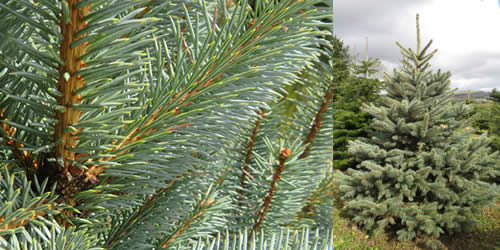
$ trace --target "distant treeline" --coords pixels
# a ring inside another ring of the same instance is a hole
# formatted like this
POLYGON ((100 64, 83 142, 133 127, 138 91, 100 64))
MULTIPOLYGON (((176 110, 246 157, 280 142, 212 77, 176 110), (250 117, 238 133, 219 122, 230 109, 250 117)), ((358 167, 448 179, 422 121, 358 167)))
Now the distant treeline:
POLYGON ((457 91, 457 92, 454 96, 454 98, 460 100, 464 100, 468 98, 471 99, 487 99, 489 96, 491 92, 473 90, 469 91, 457 91))

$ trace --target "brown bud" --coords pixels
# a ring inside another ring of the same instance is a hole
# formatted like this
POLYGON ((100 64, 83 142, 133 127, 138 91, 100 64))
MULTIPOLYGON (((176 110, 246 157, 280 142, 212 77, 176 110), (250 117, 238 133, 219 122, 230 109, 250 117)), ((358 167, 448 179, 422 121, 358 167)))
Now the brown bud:
POLYGON ((250 21, 248 27, 246 28, 250 29, 256 22, 256 19, 254 19, 250 21))
POLYGON ((280 159, 285 160, 289 157, 290 153, 290 149, 288 148, 283 148, 282 150, 281 148, 280 155, 280 159))

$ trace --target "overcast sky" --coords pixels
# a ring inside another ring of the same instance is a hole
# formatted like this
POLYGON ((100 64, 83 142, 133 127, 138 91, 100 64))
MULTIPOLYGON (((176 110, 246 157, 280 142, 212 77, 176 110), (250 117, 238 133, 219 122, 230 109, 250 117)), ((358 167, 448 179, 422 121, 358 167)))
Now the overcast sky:
POLYGON ((382 63, 382 71, 392 72, 392 68, 397 67, 401 59, 399 48, 395 45, 396 40, 406 47, 416 48, 416 24, 415 19, 416 13, 420 14, 421 43, 426 44, 430 39, 434 40, 431 49, 438 49, 437 53, 430 62, 433 68, 452 72, 451 87, 461 90, 488 90, 494 88, 500 89, 500 0, 333 0, 334 12, 334 33, 350 48, 351 54, 357 54, 361 60, 365 58, 365 37, 368 37, 369 57, 379 58, 382 63))

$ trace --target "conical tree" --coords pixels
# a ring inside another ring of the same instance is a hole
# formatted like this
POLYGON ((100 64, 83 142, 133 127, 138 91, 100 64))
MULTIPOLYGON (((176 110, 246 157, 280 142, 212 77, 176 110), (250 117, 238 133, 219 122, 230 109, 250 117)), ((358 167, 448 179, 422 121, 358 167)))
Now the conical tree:
MULTIPOLYGON (((471 121, 457 121, 460 115, 470 111, 469 107, 462 103, 451 103, 453 92, 449 89, 450 74, 439 70, 435 72, 430 69, 429 61, 436 51, 428 53, 431 42, 421 49, 417 15, 417 50, 407 49, 399 45, 403 57, 401 68, 386 78, 384 88, 387 94, 380 106, 366 105, 362 109, 373 117, 368 137, 353 141, 348 148, 360 163, 355 168, 336 175, 336 181, 346 208, 353 217, 353 221, 370 231, 389 229, 395 230, 399 240, 410 240, 421 235, 428 235, 434 238, 442 234, 463 231, 471 222, 470 215, 477 212, 480 207, 488 204, 498 197, 498 186, 484 181, 499 174, 498 155, 488 152, 488 138, 484 135, 478 138, 470 138, 472 131, 465 129, 471 121)), ((436 247, 437 241, 430 240, 431 245, 436 247)))
POLYGON ((318 227, 326 223, 317 216, 326 214, 323 197, 331 191, 331 99, 333 95, 330 64, 319 61, 323 48, 331 46, 325 38, 332 32, 321 27, 331 27, 331 1, 262 0, 250 1, 225 1, 87 0, 35 1, 0 1, 0 147, 8 152, 1 162, 3 167, 0 177, 0 249, 89 249, 95 247, 114 249, 148 249, 215 246, 222 249, 235 249, 258 245, 326 247, 331 241, 331 234, 321 236, 316 232, 286 232, 306 225, 318 227), (279 115, 282 109, 279 103, 285 97, 299 104, 292 116, 299 122, 293 126, 282 126, 279 115), (287 95, 286 86, 305 86, 305 103, 287 95), (318 214, 303 216, 301 211, 316 204, 318 214), (297 78, 305 71, 313 72, 307 81, 297 78), (284 127, 290 132, 274 133, 284 127), (260 119, 265 127, 259 129, 260 119))
POLYGON ((367 59, 359 61, 359 63, 354 62, 352 66, 353 68, 353 74, 357 75, 361 75, 367 78, 371 77, 378 72, 378 68, 380 64, 380 60, 377 58, 367 58, 367 59))
POLYGON ((379 79, 367 78, 364 76, 352 75, 357 73, 350 71, 348 49, 339 38, 334 38, 333 42, 335 51, 334 56, 335 67, 334 90, 335 93, 333 101, 334 109, 334 128, 333 132, 334 140, 334 145, 333 164, 334 168, 344 170, 355 165, 354 159, 347 151, 349 141, 366 135, 366 129, 370 119, 368 115, 360 110, 363 103, 368 103, 376 101, 379 97, 380 87, 380 83, 379 79))

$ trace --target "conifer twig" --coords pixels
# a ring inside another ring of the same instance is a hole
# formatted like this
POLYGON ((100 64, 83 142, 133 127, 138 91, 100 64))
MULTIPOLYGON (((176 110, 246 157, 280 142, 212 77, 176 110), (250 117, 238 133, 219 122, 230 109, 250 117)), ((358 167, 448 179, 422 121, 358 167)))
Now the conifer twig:
POLYGON ((312 148, 312 144, 314 141, 318 132, 320 131, 321 126, 321 122, 324 117, 324 113, 328 110, 328 106, 331 101, 332 101, 333 97, 333 87, 330 87, 326 92, 324 96, 323 101, 320 106, 315 116, 314 121, 307 136, 305 141, 304 142, 305 145, 307 145, 303 152, 299 157, 299 159, 302 159, 307 157, 312 148))
POLYGON ((164 240, 161 244, 161 248, 166 248, 180 236, 185 230, 189 228, 191 224, 197 220, 198 218, 204 214, 204 209, 211 207, 214 202, 213 198, 205 201, 201 201, 194 214, 190 217, 185 220, 180 228, 171 236, 164 240))
MULTIPOLYGON (((4 224, 0 226, 0 230, 13 230, 22 227, 26 226, 30 221, 35 219, 39 216, 44 216, 47 214, 46 211, 37 211, 32 207, 23 211, 23 215, 28 214, 32 214, 27 217, 21 220, 14 218, 8 223, 5 224, 5 217, 0 217, 0 225, 4 224)), ((53 205, 49 205, 49 209, 53 209, 53 205)))
POLYGON ((86 67, 85 61, 79 59, 86 51, 87 43, 83 43, 73 48, 71 44, 87 35, 76 36, 77 32, 88 25, 83 19, 90 11, 89 7, 76 8, 77 0, 66 0, 67 6, 69 10, 69 22, 65 19, 65 15, 61 15, 60 26, 63 38, 60 45, 60 58, 65 64, 59 66, 59 77, 57 85, 58 92, 62 93, 61 97, 57 97, 57 101, 59 105, 66 108, 62 111, 57 110, 55 119, 59 121, 55 127, 54 137, 55 147, 55 158, 64 160, 64 165, 62 169, 63 176, 69 181, 73 180, 73 176, 78 176, 83 173, 83 170, 76 166, 71 165, 70 161, 76 161, 76 153, 70 150, 76 146, 77 139, 73 132, 66 130, 68 126, 78 123, 82 112, 72 107, 75 104, 80 104, 82 100, 81 96, 75 93, 76 90, 84 86, 85 79, 76 74, 82 68, 86 67))
POLYGON ((301 212, 298 213, 297 217, 300 218, 304 218, 310 213, 314 213, 315 211, 315 204, 326 198, 334 196, 333 195, 333 179, 331 179, 324 182, 322 184, 318 189, 313 192, 307 200, 306 203, 302 209, 301 212))
POLYGON ((15 129, 2 121, 6 118, 4 116, 4 112, 1 108, 0 110, 0 121, 1 125, 0 128, 2 131, 0 134, 3 140, 6 145, 11 147, 12 149, 12 153, 17 160, 19 160, 20 163, 23 168, 27 170, 38 165, 36 163, 35 161, 32 166, 29 164, 31 156, 28 152, 23 150, 21 153, 20 147, 21 149, 23 145, 9 138, 10 136, 11 138, 15 136, 15 129))
MULTIPOLYGON (((135 142, 139 140, 143 137, 157 131, 157 129, 153 128, 146 130, 138 134, 135 134, 141 129, 135 128, 123 139, 121 143, 114 148, 110 150, 110 154, 111 153, 115 152, 127 145, 131 143, 135 142)), ((98 180, 97 177, 104 171, 105 167, 96 165, 94 165, 85 172, 86 177, 85 180, 95 184, 98 180)), ((193 125, 193 123, 186 123, 167 128, 166 131, 172 131, 183 128, 193 125)), ((129 152, 131 150, 125 150, 125 151, 118 153, 111 157, 103 158, 99 159, 99 161, 108 161, 113 159, 122 154, 129 152)), ((158 118, 156 117, 159 112, 155 112, 150 120, 141 127, 146 127, 158 118)), ((157 111, 161 111, 160 107, 157 111)))
MULTIPOLYGON (((324 117, 324 113, 328 110, 328 104, 332 101, 333 97, 333 87, 330 87, 325 94, 323 101, 320 106, 317 113, 316 113, 314 121, 309 133, 304 143, 307 145, 303 152, 299 157, 299 159, 303 159, 309 156, 309 152, 310 152, 312 148, 312 144, 316 137, 318 131, 319 133, 321 126, 321 122, 324 117)), ((297 216, 299 218, 304 218, 308 211, 314 211, 314 202, 319 195, 325 191, 320 188, 313 193, 307 201, 307 202, 297 216)))
POLYGON ((257 220, 249 234, 249 238, 256 232, 260 230, 262 223, 263 223, 268 210, 270 208, 271 202, 275 194, 276 190, 276 184, 280 181, 283 172, 285 168, 285 163, 288 158, 290 154, 290 148, 284 148, 280 150, 279 163, 275 169, 268 193, 261 208, 257 214, 257 220))
POLYGON ((107 242, 104 247, 104 248, 108 248, 110 247, 118 240, 126 234, 125 230, 135 221, 136 221, 143 211, 150 207, 154 202, 158 200, 158 198, 173 186, 176 182, 176 180, 173 180, 168 183, 166 187, 158 189, 155 194, 146 200, 139 209, 134 212, 134 214, 129 217, 125 223, 121 226, 120 230, 116 231, 107 242))
MULTIPOLYGON (((181 104, 186 99, 198 93, 203 89, 213 84, 218 79, 224 75, 225 71, 221 72, 213 77, 210 77, 216 67, 217 66, 221 67, 221 61, 215 60, 212 66, 207 71, 196 83, 199 87, 186 93, 183 93, 184 89, 179 93, 174 94, 172 99, 167 104, 171 104, 177 97, 181 96, 175 103, 180 105, 173 109, 162 111, 162 108, 157 109, 145 126, 146 126, 156 120, 157 116, 161 116, 169 113, 178 114, 180 108, 184 107, 193 102, 191 101, 181 104)), ((229 49, 222 58, 229 57, 228 61, 223 61, 222 65, 227 67, 236 62, 254 47, 258 45, 253 45, 253 47, 248 46, 267 32, 269 32, 278 24, 274 24, 267 28, 266 28, 262 34, 256 36, 249 41, 239 46, 232 53, 229 49)), ((155 131, 154 129, 143 132, 143 134, 135 136, 135 133, 141 129, 136 128, 123 139, 119 144, 118 149, 129 144, 134 142, 144 135, 155 131)), ((100 166, 94 165, 87 171, 85 180, 93 183, 97 182, 97 178, 104 170, 106 166, 100 166)), ((254 32, 262 28, 264 22, 260 22, 255 28, 254 32)), ((215 22, 216 14, 218 12, 214 12, 213 22, 215 22)), ((292 5, 298 2, 293 1, 292 5)), ((113 151, 118 150, 115 147, 113 151)), ((286 4, 289 5, 290 1, 286 4)))
POLYGON ((250 140, 247 145, 246 150, 244 166, 242 170, 242 174, 240 180, 240 185, 242 189, 240 190, 239 191, 240 197, 240 201, 244 200, 243 199, 243 191, 246 187, 246 180, 247 176, 253 179, 253 178, 249 173, 249 168, 251 161, 251 155, 252 155, 255 142, 257 135, 257 134, 262 118, 266 116, 266 114, 261 111, 262 112, 258 112, 258 117, 252 130, 252 134, 251 135, 250 140))
MULTIPOLYGON (((163 194, 172 189, 181 177, 187 177, 192 176, 197 174, 195 173, 190 174, 186 173, 186 174, 179 175, 176 179, 172 180, 164 187, 159 189, 141 205, 141 207, 134 212, 122 225, 118 231, 114 232, 110 238, 105 245, 104 248, 109 248, 121 238, 126 235, 125 231, 132 223, 136 222, 139 217, 145 210, 153 205, 153 203, 157 201, 163 194)), ((223 175, 217 180, 216 185, 219 185, 223 180, 223 175)))

